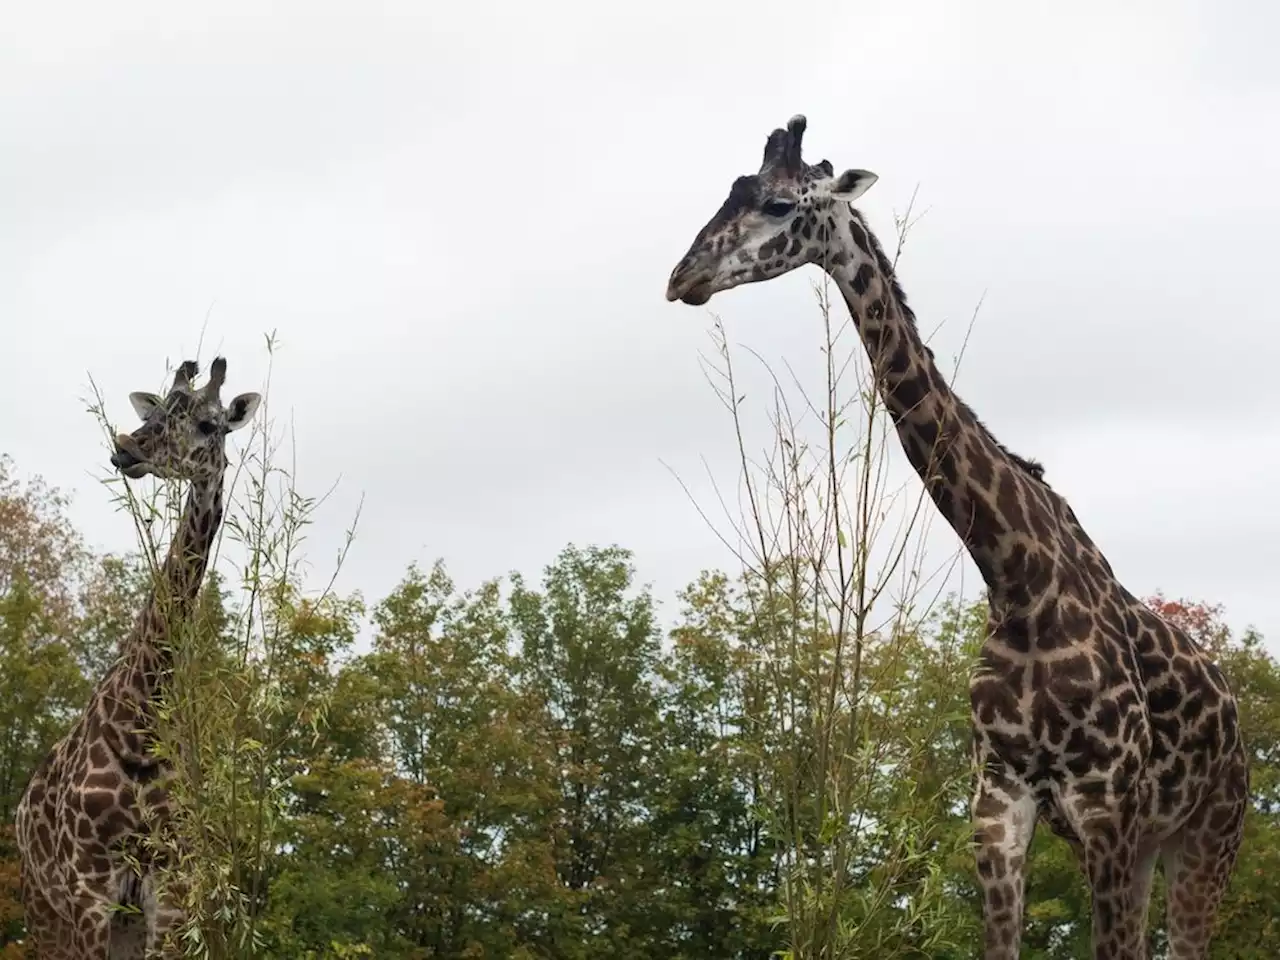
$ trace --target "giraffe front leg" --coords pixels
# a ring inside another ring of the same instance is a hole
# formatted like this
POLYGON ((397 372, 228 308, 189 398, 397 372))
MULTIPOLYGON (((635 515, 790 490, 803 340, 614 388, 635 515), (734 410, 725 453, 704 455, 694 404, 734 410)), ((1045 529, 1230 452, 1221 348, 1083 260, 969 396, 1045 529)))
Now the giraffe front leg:
POLYGON ((72 921, 71 939, 74 945, 74 956, 80 960, 111 960, 110 940, 112 915, 111 906, 105 897, 96 892, 85 891, 74 899, 71 905, 72 921))
POLYGON ((26 925, 34 957, 38 960, 76 960, 78 954, 75 948, 73 928, 57 913, 42 890, 28 879, 24 883, 22 892, 24 901, 26 925))
POLYGON ((1034 833, 1037 815, 1035 800, 1029 788, 1018 780, 992 771, 984 765, 975 793, 972 809, 978 883, 982 892, 984 931, 984 960, 1018 960, 1023 920, 1027 852, 1034 833))

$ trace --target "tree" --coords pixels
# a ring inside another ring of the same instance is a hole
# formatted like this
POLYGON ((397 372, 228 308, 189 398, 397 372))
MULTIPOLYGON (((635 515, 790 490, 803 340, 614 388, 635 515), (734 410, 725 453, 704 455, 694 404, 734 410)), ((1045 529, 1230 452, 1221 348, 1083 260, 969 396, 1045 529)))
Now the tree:
POLYGON ((377 957, 406 958, 427 955, 415 949, 407 926, 415 907, 407 889, 413 882, 408 873, 425 852, 450 844, 453 837, 434 792, 372 762, 355 759, 336 761, 319 758, 309 771, 292 780, 294 802, 283 832, 286 851, 281 854, 270 887, 269 906, 261 922, 270 957, 329 957, 342 947, 366 947, 377 957))
POLYGON ((17 891, 18 861, 11 825, 16 806, 36 765, 51 748, 87 695, 88 686, 79 668, 72 644, 77 625, 76 599, 88 551, 65 513, 69 499, 37 478, 20 482, 10 459, 0 455, 0 956, 20 936, 22 912, 17 891))
POLYGON ((508 617, 497 581, 484 582, 475 592, 459 594, 439 562, 426 577, 414 567, 375 612, 375 650, 357 666, 372 679, 389 748, 389 763, 399 776, 437 796, 446 833, 438 843, 415 847, 403 866, 402 881, 412 910, 402 919, 409 941, 440 957, 507 956, 546 939, 544 917, 560 895, 551 866, 551 835, 556 798, 551 790, 550 754, 532 717, 529 698, 514 688, 508 617))
POLYGON ((566 959, 607 954, 620 959, 650 955, 654 938, 665 935, 653 927, 655 901, 664 895, 651 855, 653 836, 649 800, 656 771, 659 730, 658 666, 661 641, 649 592, 634 589, 630 554, 618 547, 581 549, 570 546, 545 570, 541 591, 530 589, 520 576, 512 576, 511 622, 521 648, 516 666, 521 690, 533 697, 541 713, 542 742, 553 745, 555 782, 560 801, 553 856, 559 881, 574 897, 556 919, 551 949, 566 959))
MULTIPOLYGON (((161 731, 180 774, 173 801, 186 846, 178 863, 203 898, 197 931, 209 956, 474 960, 648 960, 652 958, 761 960, 792 948, 797 956, 890 956, 959 960, 977 952, 981 912, 968 845, 969 735, 966 670, 987 632, 985 603, 947 603, 932 616, 859 631, 855 663, 802 565, 736 579, 707 572, 682 592, 675 625, 664 638, 649 590, 636 585, 631 555, 621 548, 565 548, 532 584, 518 576, 459 591, 441 563, 407 574, 372 611, 372 649, 355 655, 367 612, 359 595, 303 595, 293 546, 285 550, 260 517, 260 565, 237 592, 212 573, 188 629, 182 631, 161 731), (798 903, 805 936, 778 921, 798 903)), ((0 960, 17 960, 22 929, 12 811, 33 768, 69 723, 133 624, 151 576, 140 556, 90 556, 65 515, 66 498, 37 481, 18 482, 9 461, 0 457, 0 836, 0 960)), ((1188 632, 1220 662, 1238 698, 1255 788, 1239 863, 1221 914, 1212 956, 1252 960, 1273 955, 1280 909, 1280 667, 1255 630, 1232 631, 1220 606, 1155 596, 1150 606, 1188 632)), ((1089 957, 1089 893, 1070 847, 1043 829, 1033 839, 1023 954, 1033 960, 1076 960, 1089 957)), ((1162 957, 1163 884, 1157 880, 1151 936, 1162 957)))
POLYGON ((89 555, 82 538, 66 514, 70 498, 56 488, 49 487, 38 475, 24 482, 18 479, 13 461, 7 455, 0 455, 0 597, 17 588, 18 579, 25 581, 25 588, 38 602, 44 616, 63 631, 74 618, 77 592, 89 555))
POLYGON ((85 676, 96 679, 104 673, 118 652, 118 645, 130 632, 151 586, 151 573, 140 555, 130 554, 122 556, 106 555, 89 565, 89 571, 80 596, 80 620, 75 643, 77 659, 85 676))
POLYGON ((722 573, 706 573, 681 593, 682 609, 664 665, 663 743, 653 802, 655 851, 666 892, 660 924, 669 930, 673 958, 717 956, 764 960, 782 948, 784 941, 771 921, 777 910, 778 861, 776 847, 760 814, 767 776, 764 678, 759 659, 741 641, 744 625, 740 594, 722 573))
POLYGON ((87 554, 80 537, 65 514, 68 498, 36 478, 24 483, 16 480, 11 459, 0 455, 0 822, 8 824, 30 774, 83 701, 87 691, 70 646, 77 627, 76 597, 87 554))

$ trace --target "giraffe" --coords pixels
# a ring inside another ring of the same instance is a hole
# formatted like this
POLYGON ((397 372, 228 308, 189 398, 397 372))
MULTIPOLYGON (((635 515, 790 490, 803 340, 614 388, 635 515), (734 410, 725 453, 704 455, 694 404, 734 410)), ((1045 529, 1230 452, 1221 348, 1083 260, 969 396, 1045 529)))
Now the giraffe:
POLYGON ((1048 485, 1041 465, 1007 450, 951 389, 922 338, 894 270, 866 221, 851 204, 878 176, 856 168, 837 175, 828 160, 808 165, 800 153, 807 120, 799 114, 768 136, 759 171, 735 180, 726 201, 702 228, 669 277, 666 299, 700 306, 721 290, 770 279, 812 263, 827 271, 845 299, 905 453, 940 513, 959 536, 986 582, 990 610, 988 632, 971 678, 970 693, 976 782, 971 807, 977 878, 983 902, 985 960, 1015 960, 1020 948, 1027 852, 1038 819, 1074 847, 1091 888, 1093 953, 1096 960, 1140 960, 1146 956, 1146 925, 1151 878, 1159 858, 1168 882, 1169 957, 1179 960, 1206 957, 1212 924, 1238 852, 1248 795, 1248 766, 1234 699, 1219 668, 1190 637, 1155 614, 1123 586, 1062 495, 1048 485))
POLYGON ((189 482, 186 502, 169 550, 131 632, 123 639, 119 655, 97 685, 82 716, 37 768, 18 806, 16 820, 27 930, 39 960, 98 960, 165 956, 163 939, 182 919, 178 893, 157 889, 153 858, 140 840, 167 819, 166 765, 152 754, 151 724, 163 680, 172 667, 172 636, 192 612, 222 519, 226 435, 248 424, 261 402, 258 393, 240 394, 224 407, 219 395, 226 373, 226 359, 216 358, 205 387, 195 390, 196 362, 183 362, 166 397, 144 392, 131 393, 129 400, 143 423, 134 433, 116 435, 111 464, 134 481, 148 474, 189 482))

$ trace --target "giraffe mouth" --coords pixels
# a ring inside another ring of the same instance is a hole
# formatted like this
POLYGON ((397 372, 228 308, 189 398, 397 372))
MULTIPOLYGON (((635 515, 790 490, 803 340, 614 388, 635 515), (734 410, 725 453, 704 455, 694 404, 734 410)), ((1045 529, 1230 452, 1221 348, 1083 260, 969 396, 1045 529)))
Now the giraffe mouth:
POLYGON ((110 459, 110 463, 130 479, 138 479, 146 475, 150 469, 150 465, 140 454, 132 438, 122 434, 115 439, 115 450, 110 459))
POLYGON ((688 305, 699 306, 706 304, 711 298, 713 292, 709 280, 696 279, 691 284, 686 278, 678 278, 669 284, 666 295, 667 301, 674 301, 678 300, 688 305))
POLYGON ((132 459, 129 454, 116 454, 111 457, 111 462, 122 474, 130 479, 140 479, 149 472, 149 465, 145 462, 132 459))
POLYGON ((711 298, 712 294, 709 285, 704 284, 692 288, 686 291, 679 297, 680 301, 688 305, 699 306, 706 304, 711 298))

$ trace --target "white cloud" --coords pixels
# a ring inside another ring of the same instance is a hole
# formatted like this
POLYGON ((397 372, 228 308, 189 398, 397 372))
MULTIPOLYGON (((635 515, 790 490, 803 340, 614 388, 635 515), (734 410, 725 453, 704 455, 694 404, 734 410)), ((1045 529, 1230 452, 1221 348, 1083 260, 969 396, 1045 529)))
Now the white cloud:
MULTIPOLYGON (((1211 15, 1208 3, 1079 4, 1051 9, 1001 1, 963 9, 939 2, 766 4, 658 2, 619 8, 570 4, 219 4, 213 12, 163 5, 28 4, 11 12, 0 52, 0 323, 0 430, 21 467, 78 490, 77 517, 101 545, 126 547, 130 531, 87 478, 106 458, 79 397, 90 370, 123 421, 126 392, 158 382, 163 361, 191 353, 212 303, 206 346, 230 356, 230 389, 248 389, 265 375, 262 333, 277 328, 284 343, 274 386, 276 408, 293 410, 305 479, 321 491, 340 473, 345 483, 315 541, 335 541, 361 489, 370 497, 347 583, 379 596, 412 560, 444 555, 461 581, 546 562, 565 541, 616 541, 637 549, 641 575, 666 592, 725 557, 660 461, 693 478, 704 454, 723 483, 734 477, 728 425, 697 367, 707 316, 662 301, 666 274, 738 174, 755 169, 766 132, 799 110, 810 117, 809 149, 839 165, 872 167, 882 176, 864 206, 883 236, 918 184, 928 214, 909 241, 902 279, 944 358, 959 351, 969 313, 986 292, 958 387, 1002 440, 1042 461, 1136 593, 1162 587, 1227 602, 1232 617, 1280 638, 1270 583, 1267 456, 1280 447, 1280 387, 1269 366, 1280 345, 1271 314, 1270 222, 1280 205, 1274 173, 1280 71, 1261 38, 1275 34, 1275 12, 1259 1, 1211 15)), ((812 371, 817 326, 804 274, 716 299, 734 339, 812 371)))

